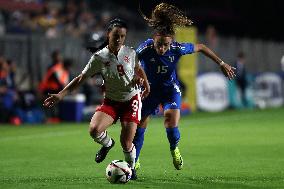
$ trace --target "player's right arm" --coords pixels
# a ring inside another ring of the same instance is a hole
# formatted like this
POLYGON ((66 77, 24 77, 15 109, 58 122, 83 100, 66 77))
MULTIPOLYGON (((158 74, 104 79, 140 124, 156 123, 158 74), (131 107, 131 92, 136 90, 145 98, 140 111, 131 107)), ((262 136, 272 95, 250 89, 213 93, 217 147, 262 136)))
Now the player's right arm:
POLYGON ((49 108, 52 107, 61 100, 68 94, 73 91, 78 87, 85 81, 87 77, 86 74, 81 74, 76 77, 63 89, 57 94, 49 94, 48 98, 44 101, 44 106, 49 108))
POLYGON ((80 74, 76 77, 62 89, 59 93, 55 94, 49 94, 48 98, 44 101, 43 105, 48 108, 52 107, 61 100, 68 94, 75 90, 77 88, 89 77, 95 74, 97 70, 99 70, 100 65, 98 62, 97 56, 95 55, 94 54, 84 69, 81 74, 80 74))

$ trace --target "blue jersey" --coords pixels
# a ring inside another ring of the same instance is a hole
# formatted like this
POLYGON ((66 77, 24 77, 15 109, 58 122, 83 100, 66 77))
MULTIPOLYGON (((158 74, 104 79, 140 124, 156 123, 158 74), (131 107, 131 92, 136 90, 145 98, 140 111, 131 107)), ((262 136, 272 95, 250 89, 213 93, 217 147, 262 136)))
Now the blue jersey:
POLYGON ((179 43, 175 41, 171 43, 169 50, 163 55, 158 55, 154 47, 154 43, 153 39, 148 39, 138 47, 136 51, 138 55, 138 59, 139 59, 144 70, 151 85, 151 90, 156 89, 158 90, 164 87, 176 85, 179 85, 177 74, 177 63, 182 55, 194 53, 194 45, 191 43, 179 43))
POLYGON ((153 39, 149 39, 141 44, 136 51, 139 59, 148 79, 151 86, 151 91, 148 97, 143 100, 143 104, 141 113, 142 117, 144 117, 154 113, 159 104, 162 104, 164 110, 169 109, 180 109, 181 101, 181 92, 179 88, 179 84, 177 74, 177 63, 182 55, 190 54, 194 52, 194 45, 190 43, 179 43, 174 41, 170 46, 169 50, 163 55, 158 55, 154 47, 154 43, 153 39))

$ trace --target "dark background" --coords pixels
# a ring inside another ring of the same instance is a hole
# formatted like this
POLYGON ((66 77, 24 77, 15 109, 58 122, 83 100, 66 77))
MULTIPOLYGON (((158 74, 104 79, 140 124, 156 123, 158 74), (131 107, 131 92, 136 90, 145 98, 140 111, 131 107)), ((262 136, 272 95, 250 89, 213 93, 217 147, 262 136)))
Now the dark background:
MULTIPOLYGON (((149 16, 152 9, 161 2, 166 2, 175 5, 185 12, 189 18, 193 20, 195 25, 198 27, 199 31, 203 32, 208 25, 214 25, 217 29, 218 32, 224 35, 232 35, 240 37, 259 38, 270 40, 279 40, 284 41, 284 1, 280 0, 261 1, 227 0, 209 1, 211 0, 139 0, 111 0, 118 4, 123 5, 134 12, 138 11, 139 1, 142 11, 149 16)), ((137 13, 137 19, 142 19, 137 13)))

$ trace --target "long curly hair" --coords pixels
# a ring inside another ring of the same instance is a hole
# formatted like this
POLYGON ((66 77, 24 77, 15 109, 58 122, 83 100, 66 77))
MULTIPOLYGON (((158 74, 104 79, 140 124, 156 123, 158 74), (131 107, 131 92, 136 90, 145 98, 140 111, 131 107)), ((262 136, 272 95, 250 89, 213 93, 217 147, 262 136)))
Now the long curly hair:
POLYGON ((191 20, 187 18, 183 12, 176 7, 172 5, 165 3, 161 3, 155 7, 151 14, 151 18, 149 18, 143 14, 143 13, 139 7, 139 11, 140 13, 144 19, 148 24, 148 25, 154 29, 156 34, 157 33, 163 35, 175 35, 175 28, 178 27, 190 26, 194 23, 191 20))

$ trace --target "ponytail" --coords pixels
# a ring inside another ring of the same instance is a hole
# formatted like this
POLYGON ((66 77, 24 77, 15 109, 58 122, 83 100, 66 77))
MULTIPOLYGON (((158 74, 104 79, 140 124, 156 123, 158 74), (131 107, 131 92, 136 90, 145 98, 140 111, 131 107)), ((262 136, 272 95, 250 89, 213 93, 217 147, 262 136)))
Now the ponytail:
POLYGON ((139 11, 144 20, 148 23, 147 24, 155 30, 155 33, 158 33, 164 35, 174 35, 175 33, 175 28, 179 26, 183 27, 192 25, 194 23, 189 19, 187 18, 183 12, 176 7, 172 5, 170 5, 166 3, 161 3, 155 7, 151 14, 150 18, 146 17, 142 12, 139 5, 139 11))
POLYGON ((87 47, 87 50, 92 53, 94 53, 102 49, 108 45, 108 39, 107 39, 100 45, 98 46, 100 47, 87 47))
MULTIPOLYGON (((128 29, 128 27, 125 21, 121 19, 117 18, 116 18, 112 20, 111 20, 107 28, 107 32, 111 32, 114 27, 118 27, 128 29)), ((98 47, 86 47, 88 48, 86 49, 92 53, 94 53, 102 49, 108 45, 109 44, 109 40, 107 36, 107 39, 98 47)))

